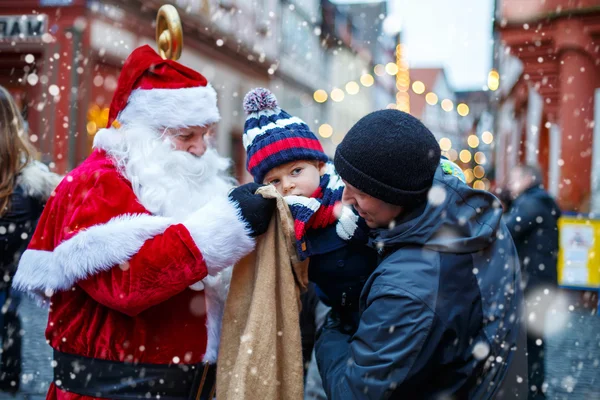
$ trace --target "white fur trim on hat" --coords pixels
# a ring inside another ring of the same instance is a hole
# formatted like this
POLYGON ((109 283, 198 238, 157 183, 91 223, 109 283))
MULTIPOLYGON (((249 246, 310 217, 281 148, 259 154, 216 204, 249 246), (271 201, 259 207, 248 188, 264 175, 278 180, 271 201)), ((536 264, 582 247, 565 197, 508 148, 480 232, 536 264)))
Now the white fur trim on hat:
POLYGON ((191 126, 207 126, 219 121, 220 117, 217 105, 217 94, 210 84, 204 87, 199 87, 175 89, 137 89, 132 92, 124 109, 118 114, 117 121, 121 124, 138 124, 160 128, 191 126))

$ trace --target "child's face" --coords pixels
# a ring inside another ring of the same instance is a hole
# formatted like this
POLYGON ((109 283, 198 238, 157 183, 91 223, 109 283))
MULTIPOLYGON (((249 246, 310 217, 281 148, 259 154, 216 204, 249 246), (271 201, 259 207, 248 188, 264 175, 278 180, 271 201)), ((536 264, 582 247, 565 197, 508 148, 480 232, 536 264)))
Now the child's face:
POLYGON ((320 183, 320 178, 325 169, 325 163, 317 161, 294 161, 279 166, 269 171, 265 177, 263 183, 273 185, 282 196, 288 196, 292 195, 308 197, 312 195, 317 189, 320 183))

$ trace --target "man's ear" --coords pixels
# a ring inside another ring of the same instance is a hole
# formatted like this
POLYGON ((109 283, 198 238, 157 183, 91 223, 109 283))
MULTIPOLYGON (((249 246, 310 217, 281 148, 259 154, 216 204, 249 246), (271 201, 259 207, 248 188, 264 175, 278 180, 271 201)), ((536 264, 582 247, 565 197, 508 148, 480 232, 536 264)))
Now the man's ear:
POLYGON ((323 176, 325 174, 326 170, 326 163, 322 161, 319 161, 318 164, 318 168, 320 176, 323 176))

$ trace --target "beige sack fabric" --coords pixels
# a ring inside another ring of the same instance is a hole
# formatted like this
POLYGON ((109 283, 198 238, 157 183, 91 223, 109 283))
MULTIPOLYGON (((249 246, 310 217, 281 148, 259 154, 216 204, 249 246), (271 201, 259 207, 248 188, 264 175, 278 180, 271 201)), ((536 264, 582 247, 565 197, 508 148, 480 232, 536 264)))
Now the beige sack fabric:
POLYGON ((259 399, 264 400, 301 400, 303 396, 303 372, 301 339, 299 323, 300 293, 306 289, 308 278, 308 260, 298 262, 295 248, 294 221, 286 203, 271 185, 258 190, 265 197, 277 199, 277 209, 266 233, 258 238, 255 251, 239 262, 234 268, 229 293, 224 312, 217 370, 217 400, 259 399))

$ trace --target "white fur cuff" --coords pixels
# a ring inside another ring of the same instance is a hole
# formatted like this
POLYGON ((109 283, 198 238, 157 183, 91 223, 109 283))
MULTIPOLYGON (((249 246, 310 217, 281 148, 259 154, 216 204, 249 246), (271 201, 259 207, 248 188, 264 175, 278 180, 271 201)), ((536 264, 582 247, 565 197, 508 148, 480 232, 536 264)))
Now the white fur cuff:
POLYGON ((48 168, 43 164, 37 161, 33 161, 23 169, 18 178, 17 183, 23 186, 28 195, 46 201, 61 181, 62 177, 54 173, 50 172, 48 168))
POLYGON ((222 198, 211 201, 193 214, 182 224, 187 228, 205 260, 209 275, 215 275, 225 268, 234 264, 254 249, 255 241, 250 235, 250 231, 243 220, 239 210, 228 198, 222 198))
POLYGON ((102 271, 108 270, 127 261, 140 250, 146 240, 164 232, 171 223, 170 219, 144 214, 125 214, 114 218, 106 223, 95 225, 80 231, 69 239, 64 241, 52 251, 29 249, 23 253, 13 280, 13 288, 23 291, 34 291, 50 293, 59 290, 65 290, 71 287, 78 281, 102 271))

